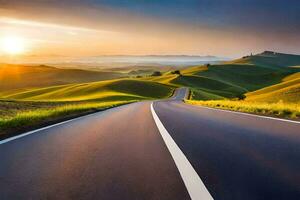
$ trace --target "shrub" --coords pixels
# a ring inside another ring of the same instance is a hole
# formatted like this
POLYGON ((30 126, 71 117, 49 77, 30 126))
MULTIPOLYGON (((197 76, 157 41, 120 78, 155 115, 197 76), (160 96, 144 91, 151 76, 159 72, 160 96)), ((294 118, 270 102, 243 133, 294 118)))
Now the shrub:
POLYGON ((243 100, 247 97, 243 94, 240 94, 237 96, 238 100, 243 100))

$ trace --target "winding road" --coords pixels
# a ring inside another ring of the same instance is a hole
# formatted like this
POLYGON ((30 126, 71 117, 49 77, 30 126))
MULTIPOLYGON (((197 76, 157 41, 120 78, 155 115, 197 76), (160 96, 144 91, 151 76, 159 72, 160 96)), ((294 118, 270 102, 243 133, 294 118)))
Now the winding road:
POLYGON ((178 89, 173 98, 167 100, 138 102, 126 105, 82 117, 21 135, 21 136, 0 141, 0 200, 39 199, 80 199, 87 200, 91 199, 134 200, 150 199, 157 200, 213 199, 220 200, 300 199, 300 123, 291 121, 202 107, 197 107, 181 102, 187 93, 187 89, 178 89))

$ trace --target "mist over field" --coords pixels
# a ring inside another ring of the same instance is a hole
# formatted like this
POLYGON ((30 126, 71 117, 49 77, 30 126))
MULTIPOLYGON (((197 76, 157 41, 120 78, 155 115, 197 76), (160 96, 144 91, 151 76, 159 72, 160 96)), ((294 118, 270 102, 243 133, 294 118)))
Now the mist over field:
MULTIPOLYGON (((144 55, 140 56, 122 55, 116 55, 114 56, 88 56, 82 57, 60 56, 49 56, 45 57, 35 56, 24 56, 17 59, 2 59, 2 62, 8 62, 12 64, 20 64, 43 65, 48 65, 60 67, 80 68, 85 69, 103 69, 118 68, 122 69, 130 67, 136 67, 142 69, 145 67, 159 68, 160 67, 182 67, 212 63, 210 64, 216 63, 227 60, 229 59, 224 57, 208 56, 201 56, 179 55, 144 55)), ((1 63, 1 56, 0 61, 1 63)))

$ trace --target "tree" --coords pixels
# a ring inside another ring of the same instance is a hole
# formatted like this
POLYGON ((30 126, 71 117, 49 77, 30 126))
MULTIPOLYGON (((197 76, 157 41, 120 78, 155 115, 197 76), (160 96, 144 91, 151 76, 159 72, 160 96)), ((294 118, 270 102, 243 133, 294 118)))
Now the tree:
POLYGON ((173 74, 181 75, 181 74, 180 70, 176 70, 171 72, 173 74))
POLYGON ((163 74, 159 71, 154 71, 151 76, 161 76, 163 74))

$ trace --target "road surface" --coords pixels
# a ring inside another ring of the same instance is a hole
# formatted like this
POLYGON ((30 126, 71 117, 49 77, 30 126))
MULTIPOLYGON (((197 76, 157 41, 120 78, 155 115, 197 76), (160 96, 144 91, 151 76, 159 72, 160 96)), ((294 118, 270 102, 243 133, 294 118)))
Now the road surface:
POLYGON ((300 199, 300 124, 262 117, 187 105, 180 100, 186 96, 186 89, 179 89, 171 100, 134 103, 83 117, 31 133, 23 137, 0 142, 0 200, 29 199, 123 199, 161 199, 165 200, 205 199, 237 200, 273 199, 300 199))

